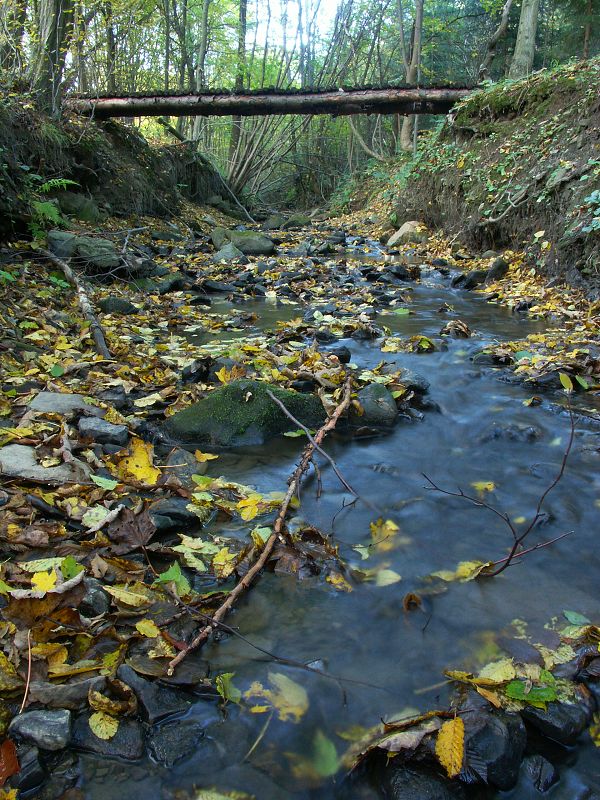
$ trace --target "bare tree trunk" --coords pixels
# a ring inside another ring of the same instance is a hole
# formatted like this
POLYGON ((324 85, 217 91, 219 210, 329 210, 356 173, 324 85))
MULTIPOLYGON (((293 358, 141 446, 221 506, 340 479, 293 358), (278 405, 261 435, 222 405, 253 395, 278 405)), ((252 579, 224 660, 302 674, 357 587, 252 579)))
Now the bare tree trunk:
MULTIPOLYGON (((246 57, 247 10, 247 0, 240 0, 239 13, 238 52, 237 57, 238 61, 235 85, 236 90, 239 91, 244 88, 246 73, 246 67, 245 63, 246 57)), ((229 152, 231 161, 239 149, 239 145, 242 123, 240 115, 235 115, 232 120, 231 134, 229 152)))
MULTIPOLYGON (((410 85, 414 85, 418 77, 420 66, 422 36, 423 16, 424 0, 416 0, 415 15, 412 38, 411 57, 406 76, 406 82, 410 85)), ((403 151, 410 151, 413 146, 413 135, 414 115, 409 115, 404 118, 401 131, 400 140, 400 146, 403 151)))
POLYGON ((32 61, 31 81, 33 89, 38 92, 41 103, 56 115, 60 110, 60 92, 68 42, 73 26, 74 9, 72 0, 39 0, 38 9, 38 36, 32 61))
POLYGON ((586 20, 584 28, 583 51, 582 56, 584 60, 589 59, 590 53, 590 45, 592 29, 593 12, 592 9, 592 0, 588 0, 586 8, 586 20))
POLYGON ((515 79, 527 76, 531 71, 533 67, 540 0, 522 0, 521 12, 515 48, 509 71, 509 77, 515 79))
MULTIPOLYGON (((209 10, 211 0, 203 0, 199 43, 197 53, 197 60, 195 76, 196 91, 201 91, 206 85, 206 59, 208 47, 209 23, 209 10)), ((192 139, 197 142, 200 138, 203 121, 202 117, 196 116, 193 123, 192 139)))
POLYGON ((513 0, 506 0, 499 25, 489 40, 485 57, 479 69, 478 79, 480 82, 488 79, 489 70, 492 64, 496 54, 497 43, 506 35, 509 20, 509 16, 513 0))
POLYGON ((112 17, 113 12, 111 0, 104 5, 104 13, 106 32, 106 37, 107 47, 106 51, 107 59, 107 91, 113 94, 116 90, 115 68, 116 66, 116 43, 112 17))
POLYGON ((12 5, 6 1, 0 11, 0 68, 8 72, 19 71, 22 67, 22 43, 27 13, 27 0, 20 0, 12 5))

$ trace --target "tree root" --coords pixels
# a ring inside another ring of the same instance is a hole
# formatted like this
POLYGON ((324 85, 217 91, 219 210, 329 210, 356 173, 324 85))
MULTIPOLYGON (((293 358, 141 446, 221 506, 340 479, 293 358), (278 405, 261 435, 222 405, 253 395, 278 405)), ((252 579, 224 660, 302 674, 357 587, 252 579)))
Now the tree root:
POLYGON ((337 422, 350 405, 351 391, 351 378, 345 382, 341 401, 315 436, 307 445, 295 470, 289 479, 287 492, 282 502, 270 536, 256 562, 241 579, 214 614, 210 622, 204 626, 186 648, 181 651, 170 661, 167 674, 172 676, 176 667, 191 653, 203 645, 208 639, 213 631, 232 608, 236 601, 249 587, 266 564, 278 540, 283 540, 286 517, 292 500, 299 488, 301 480, 308 468, 314 453, 328 433, 335 428, 337 422))

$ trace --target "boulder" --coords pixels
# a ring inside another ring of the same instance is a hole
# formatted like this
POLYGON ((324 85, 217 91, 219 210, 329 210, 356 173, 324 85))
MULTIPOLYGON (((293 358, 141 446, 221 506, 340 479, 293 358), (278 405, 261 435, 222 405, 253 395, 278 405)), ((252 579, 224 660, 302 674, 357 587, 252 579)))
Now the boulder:
POLYGON ((16 444, 10 444, 0 449, 0 474, 12 478, 18 478, 28 481, 58 486, 68 483, 79 483, 88 480, 91 470, 87 465, 77 459, 54 466, 45 467, 37 462, 37 453, 34 447, 16 444))
POLYGON ((452 281, 452 286, 467 290, 472 290, 484 283, 487 277, 487 271, 478 269, 479 270, 473 270, 465 274, 464 273, 455 277, 452 281))
POLYGON ((18 773, 11 778, 11 785, 20 792, 30 792, 38 787, 46 780, 47 776, 45 768, 40 758, 40 754, 38 748, 34 746, 23 746, 17 748, 17 756, 20 769, 18 773))
POLYGON ((486 281, 490 282, 498 280, 506 275, 509 270, 509 264, 503 257, 497 257, 492 263, 487 272, 486 281))
POLYGON ((545 711, 528 705, 522 712, 523 716, 527 722, 544 736, 563 745, 573 745, 589 724, 591 716, 590 710, 586 705, 557 702, 550 702, 545 711))
POLYGON ((244 253, 239 249, 230 241, 228 241, 222 245, 218 251, 212 256, 211 261, 214 263, 218 263, 223 261, 230 262, 245 258, 244 253))
POLYGON ((422 222, 416 221, 407 221, 390 237, 387 243, 387 247, 393 247, 399 244, 406 244, 410 243, 417 244, 424 243, 428 241, 430 237, 426 227, 422 222))
POLYGON ((282 215, 278 214, 273 214, 267 218, 267 219, 263 224, 263 230, 272 230, 281 228, 286 222, 286 218, 282 215))
POLYGON ((71 712, 67 710, 35 710, 22 713, 16 716, 11 722, 8 729, 10 735, 28 742, 43 750, 54 751, 64 749, 68 744, 70 739, 71 717, 71 712))
POLYGON ((125 315, 138 314, 141 310, 127 299, 115 296, 110 296, 100 300, 97 304, 103 313, 125 315))
POLYGON ((401 764, 395 765, 393 761, 391 766, 386 769, 383 778, 383 784, 386 798, 390 800, 464 800, 465 796, 463 787, 457 782, 452 782, 438 775, 420 770, 401 764))
POLYGON ((197 722, 190 720, 165 723, 151 731, 148 743, 149 751, 154 759, 165 767, 170 769, 179 761, 193 755, 197 750, 200 742, 204 735, 203 729, 197 722))
POLYGON ((65 416, 73 416, 84 412, 88 415, 103 417, 107 411, 91 403, 87 403, 83 395, 57 392, 42 391, 33 399, 29 405, 29 409, 38 412, 59 414, 65 416))
POLYGON ((79 264, 86 272, 96 275, 112 271, 118 268, 121 264, 121 258, 117 251, 116 246, 112 241, 94 237, 79 236, 70 232, 57 230, 50 230, 47 235, 48 249, 58 257, 65 259, 73 257, 77 258, 79 264))
POLYGON ((261 382, 243 379, 235 381, 212 392, 204 399, 173 415, 166 423, 168 433, 180 441, 204 443, 228 447, 261 444, 278 435, 293 429, 294 425, 267 394, 268 389, 284 404, 291 414, 308 427, 319 427, 326 417, 323 407, 318 397, 281 389, 261 382))
MULTIPOLYGON (((183 530, 187 530, 190 525, 197 524, 198 518, 193 511, 188 510, 189 500, 182 497, 169 497, 158 500, 150 505, 148 511, 150 517, 158 532, 164 532, 176 529, 183 530)), ((200 470, 196 470, 197 475, 200 470)))
POLYGON ((475 711, 465 715, 465 750, 476 758, 478 764, 484 765, 485 774, 481 776, 483 780, 502 790, 507 790, 513 787, 517 781, 527 738, 525 727, 519 715, 500 712, 491 714, 484 711, 475 711))
POLYGON ((541 793, 547 792, 559 779, 559 774, 555 767, 546 759, 542 755, 537 754, 526 757, 523 761, 521 767, 521 781, 526 785, 532 786, 537 791, 541 793))
POLYGON ((94 734, 89 725, 90 713, 84 713, 75 720, 72 732, 72 744, 75 749, 110 757, 118 757, 128 760, 138 760, 143 754, 144 750, 143 735, 141 723, 133 719, 123 718, 119 720, 119 726, 115 735, 109 740, 101 739, 94 734))
POLYGON ((79 419, 78 428, 79 434, 84 438, 102 444, 113 444, 123 447, 127 445, 129 438, 129 431, 126 425, 110 423, 100 418, 92 417, 83 417, 79 419))
POLYGON ((169 716, 186 712, 189 708, 191 703, 181 692, 164 686, 156 682, 149 681, 141 677, 129 665, 122 665, 117 672, 118 677, 132 689, 137 698, 144 719, 152 725, 169 716))
POLYGON ((364 411, 363 415, 357 418, 361 425, 389 426, 394 423, 398 415, 398 411, 395 400, 391 393, 383 384, 373 382, 358 392, 357 397, 364 411))
POLYGON ((75 218, 79 220, 91 223, 97 223, 102 216, 96 204, 92 199, 80 194, 74 192, 67 191, 59 193, 56 198, 62 213, 75 218))
POLYGON ((32 681, 30 685, 30 699, 52 708, 77 710, 86 707, 88 703, 88 695, 90 690, 102 692, 106 685, 106 677, 100 676, 66 684, 59 684, 42 681, 32 681))
POLYGON ((311 218, 305 215, 301 214, 293 214, 280 226, 284 230, 295 230, 311 226, 312 222, 311 218))
POLYGON ((157 289, 160 296, 175 291, 180 291, 190 286, 190 281, 185 275, 178 271, 172 273, 159 282, 157 289))
POLYGON ((215 228, 211 235, 214 246, 220 251, 226 242, 230 242, 240 251, 245 255, 272 255, 275 251, 275 246, 272 240, 259 232, 247 230, 242 231, 234 230, 229 230, 222 228, 215 228))

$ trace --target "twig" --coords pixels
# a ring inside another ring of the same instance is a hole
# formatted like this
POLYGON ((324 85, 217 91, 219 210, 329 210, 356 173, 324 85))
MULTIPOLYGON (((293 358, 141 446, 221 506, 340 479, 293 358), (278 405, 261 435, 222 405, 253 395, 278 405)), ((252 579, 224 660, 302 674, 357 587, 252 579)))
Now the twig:
POLYGON ((28 697, 31 678, 32 664, 31 639, 31 631, 29 628, 27 634, 28 656, 28 666, 26 684, 23 698, 21 706, 18 713, 21 714, 25 707, 28 697))
POLYGON ((243 758, 242 763, 249 759, 252 754, 259 745, 265 735, 273 716, 273 709, 271 711, 257 738, 243 758))
POLYGON ((249 587, 268 561, 277 541, 283 538, 286 517, 293 497, 296 493, 304 474, 308 468, 316 448, 330 431, 334 429, 339 419, 349 406, 351 395, 351 379, 347 378, 344 388, 342 399, 334 411, 317 433, 313 442, 308 443, 295 470, 290 479, 287 492, 280 506, 279 512, 273 526, 273 532, 265 544, 260 556, 256 562, 241 579, 215 613, 209 623, 203 627, 189 645, 176 656, 169 664, 167 675, 173 675, 175 669, 187 656, 191 652, 197 649, 208 639, 216 624, 224 618, 235 603, 238 597, 244 593, 249 587))
POLYGON ((92 306, 82 283, 78 277, 67 263, 50 252, 46 250, 40 250, 41 253, 60 268, 69 282, 73 285, 77 292, 79 304, 84 316, 90 324, 90 327, 97 351, 103 358, 112 359, 112 356, 106 344, 103 330, 98 320, 93 311, 92 306))

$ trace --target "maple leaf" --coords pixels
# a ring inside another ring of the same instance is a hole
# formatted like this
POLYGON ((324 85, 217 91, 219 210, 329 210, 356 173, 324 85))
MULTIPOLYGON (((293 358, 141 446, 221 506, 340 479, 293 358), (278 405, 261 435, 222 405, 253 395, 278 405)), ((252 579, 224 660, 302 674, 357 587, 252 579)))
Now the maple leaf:
POLYGON ((52 569, 47 572, 37 572, 33 574, 31 581, 36 590, 43 592, 46 592, 54 589, 57 581, 57 575, 56 570, 52 569))

